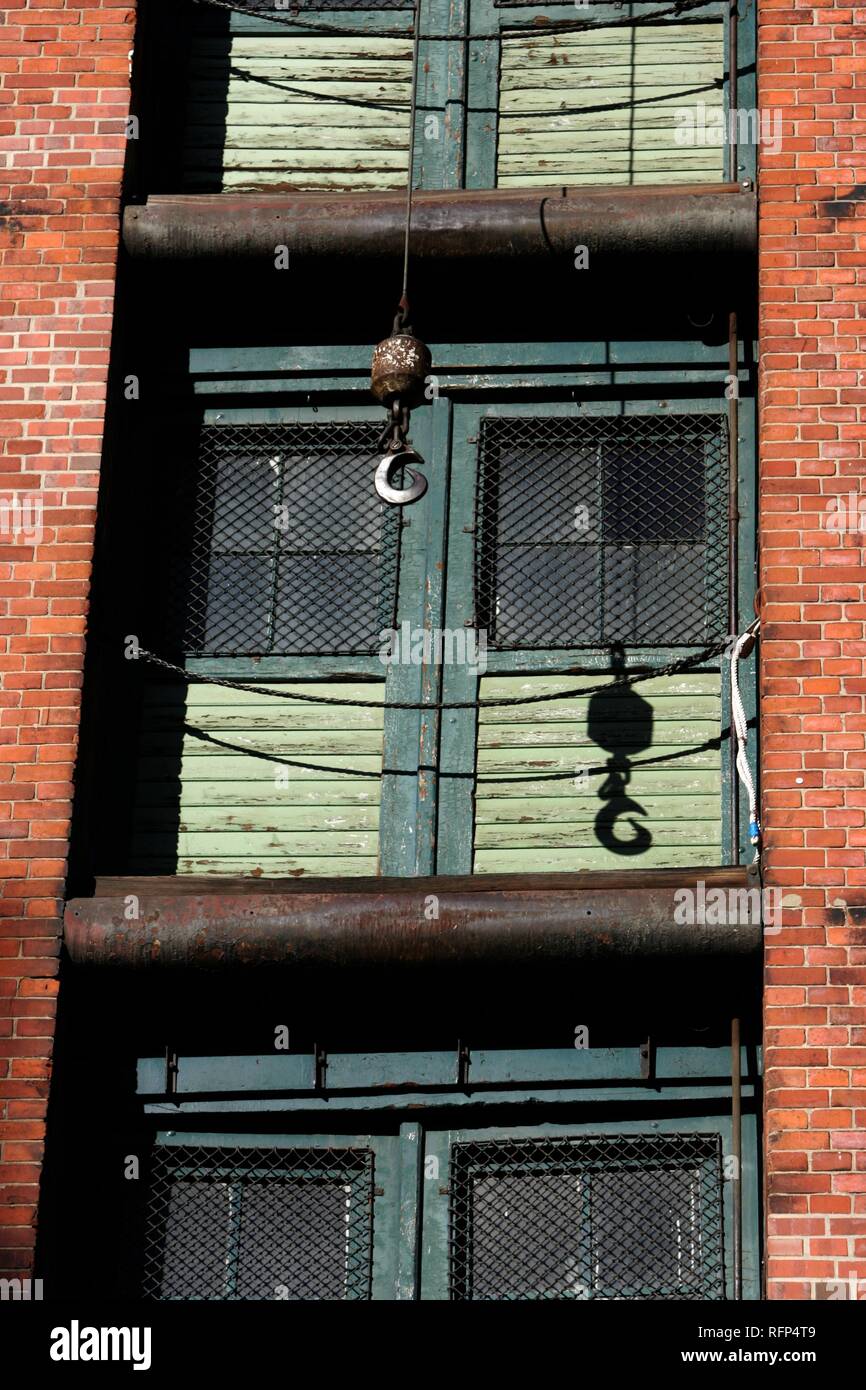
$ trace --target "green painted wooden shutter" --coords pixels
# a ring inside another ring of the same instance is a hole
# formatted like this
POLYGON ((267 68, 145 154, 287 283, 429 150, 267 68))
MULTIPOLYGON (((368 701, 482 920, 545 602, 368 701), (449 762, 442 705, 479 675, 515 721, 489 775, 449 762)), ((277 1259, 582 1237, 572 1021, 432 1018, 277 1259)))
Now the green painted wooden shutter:
POLYGON ((399 545, 396 511, 382 506, 371 486, 379 424, 375 405, 353 410, 336 407, 305 411, 307 418, 278 424, 231 419, 201 426, 175 458, 166 487, 157 595, 150 646, 206 677, 240 676, 252 691, 152 677, 144 683, 130 870, 142 873, 293 875, 369 875, 378 872, 380 780, 382 764, 385 669, 378 659, 380 632, 394 621, 399 545), (362 705, 318 704, 285 697, 287 692, 339 701, 359 699, 362 705), (264 681, 260 662, 269 662, 278 684, 264 681), (347 763, 359 773, 351 778, 339 772, 347 763))
POLYGON ((269 697, 264 690, 278 688, 375 702, 376 685, 344 683, 263 686, 261 695, 201 685, 185 688, 158 682, 147 687, 143 713, 133 837, 131 873, 295 875, 374 875, 377 871, 383 715, 381 709, 319 706, 269 697), (351 779, 338 771, 347 764, 369 775, 351 779), (307 768, 286 765, 281 759, 310 764, 307 768))
POLYGON ((720 21, 595 29, 562 34, 502 35, 496 183, 501 186, 544 186, 560 184, 645 184, 714 181, 723 178, 723 144, 682 144, 677 142, 677 111, 703 103, 708 112, 722 109, 724 60, 723 26, 720 21))
POLYGON ((521 702, 482 705, 476 721, 466 714, 461 738, 448 734, 440 809, 440 872, 490 873, 659 868, 721 863, 726 856, 723 811, 723 678, 718 658, 705 659, 700 670, 616 685, 629 667, 658 668, 724 639, 727 628, 727 474, 724 417, 718 410, 648 412, 550 402, 539 404, 458 405, 455 412, 448 626, 459 627, 467 610, 467 569, 476 567, 471 613, 487 640, 487 668, 480 681, 453 666, 445 675, 446 699, 521 702), (577 693, 600 685, 609 687, 589 696, 577 693), (461 779, 474 780, 472 799, 461 779))
POLYGON ((563 699, 534 705, 482 709, 479 720, 473 871, 477 873, 538 872, 625 867, 656 868, 719 862, 721 854, 721 678, 715 671, 649 679, 622 693, 605 695, 593 716, 589 697, 569 698, 568 692, 592 682, 561 675, 489 676, 480 682, 480 698, 493 700, 563 691, 563 699), (636 701, 652 710, 646 721, 650 741, 630 719, 630 706, 636 701))
POLYGON ((190 191, 309 190, 348 189, 358 191, 405 187, 408 160, 412 41, 406 38, 294 34, 281 27, 259 34, 215 34, 202 27, 192 39, 184 156, 184 183, 190 191))

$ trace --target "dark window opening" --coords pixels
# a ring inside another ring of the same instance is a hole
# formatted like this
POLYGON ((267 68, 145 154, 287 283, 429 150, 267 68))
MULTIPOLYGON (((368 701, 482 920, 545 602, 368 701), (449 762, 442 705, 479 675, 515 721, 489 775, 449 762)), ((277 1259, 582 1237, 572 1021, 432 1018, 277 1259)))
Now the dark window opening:
POLYGON ((373 1155, 369 1149, 251 1149, 160 1146, 154 1152, 146 1216, 143 1296, 159 1300, 366 1300, 371 1298, 373 1155))
POLYGON ((187 655, 338 654, 375 652, 381 644, 380 631, 394 625, 399 553, 399 516, 377 500, 371 481, 379 430, 375 424, 331 423, 276 426, 206 426, 202 431, 197 459, 179 475, 169 559, 168 642, 173 650, 187 655))
POLYGON ((597 646, 614 642, 673 646, 706 643, 727 633, 727 444, 725 419, 717 415, 674 415, 662 417, 487 419, 482 426, 476 508, 475 594, 478 626, 486 631, 490 645, 504 650, 597 646))
POLYGON ((524 1299, 721 1299, 725 1297, 721 1154, 719 1136, 686 1135, 667 1137, 637 1135, 460 1144, 452 1149, 451 1298, 460 1301, 524 1299))

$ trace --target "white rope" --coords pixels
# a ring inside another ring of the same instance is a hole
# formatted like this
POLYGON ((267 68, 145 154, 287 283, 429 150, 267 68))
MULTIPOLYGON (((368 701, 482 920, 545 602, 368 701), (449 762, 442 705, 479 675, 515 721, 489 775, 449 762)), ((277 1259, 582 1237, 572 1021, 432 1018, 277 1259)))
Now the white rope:
POLYGON ((749 807, 749 830, 750 842, 755 848, 755 863, 760 859, 761 831, 756 793, 748 758, 747 744, 748 727, 738 683, 738 664, 744 648, 748 643, 751 650, 761 622, 757 618, 736 641, 731 658, 731 703, 733 724, 737 740, 736 769, 748 793, 749 807))

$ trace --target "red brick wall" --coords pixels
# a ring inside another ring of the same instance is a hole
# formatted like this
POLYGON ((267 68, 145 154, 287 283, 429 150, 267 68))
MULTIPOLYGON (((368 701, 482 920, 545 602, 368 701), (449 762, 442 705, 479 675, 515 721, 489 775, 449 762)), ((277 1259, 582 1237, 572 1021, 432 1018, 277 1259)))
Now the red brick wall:
POLYGON ((801 898, 800 907, 785 914, 786 929, 767 940, 765 1001, 768 1294, 772 1299, 827 1297, 826 1282, 866 1277, 866 680, 865 534, 827 525, 834 498, 865 492, 863 451, 866 434, 866 96, 863 84, 866 8, 793 6, 789 0, 759 0, 759 105, 785 113, 782 152, 761 151, 761 520, 763 616, 762 699, 764 816, 769 880, 801 898))
POLYGON ((0 1274, 26 1272, 31 1264, 56 1002, 58 957, 87 601, 112 316, 121 175, 125 153, 134 6, 97 0, 3 0, 4 24, 0 32, 0 145, 5 155, 0 172, 0 473, 0 1274))

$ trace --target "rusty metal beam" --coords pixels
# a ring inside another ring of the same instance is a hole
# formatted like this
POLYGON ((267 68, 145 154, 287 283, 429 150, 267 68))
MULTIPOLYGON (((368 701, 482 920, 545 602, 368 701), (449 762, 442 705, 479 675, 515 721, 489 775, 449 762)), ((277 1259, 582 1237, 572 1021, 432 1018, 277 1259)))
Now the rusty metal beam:
POLYGON ((211 881, 206 887, 173 893, 161 879, 149 890, 145 881, 115 880, 113 888, 99 897, 72 899, 67 906, 65 940, 69 956, 77 963, 116 966, 206 967, 279 964, 327 966, 491 963, 521 965, 622 958, 754 956, 761 944, 759 913, 719 925, 679 924, 675 919, 678 889, 691 888, 700 902, 699 879, 707 895, 712 888, 757 890, 744 868, 643 874, 640 888, 592 884, 592 874, 540 876, 547 884, 537 886, 525 876, 503 876, 487 888, 481 880, 442 879, 365 881, 360 887, 313 882, 269 885, 266 891, 211 881))
MULTIPOLYGON (((413 199, 412 252, 416 260, 574 256, 576 246, 586 246, 590 257, 655 256, 750 256, 756 249, 757 200, 750 187, 733 183, 647 187, 419 192, 413 199)), ((268 194, 160 195, 127 207, 124 216, 124 244, 132 256, 177 260, 209 258, 238 259, 273 258, 276 246, 285 245, 292 254, 308 259, 339 255, 377 260, 398 260, 401 256, 406 197, 402 194, 286 193, 268 194)))

